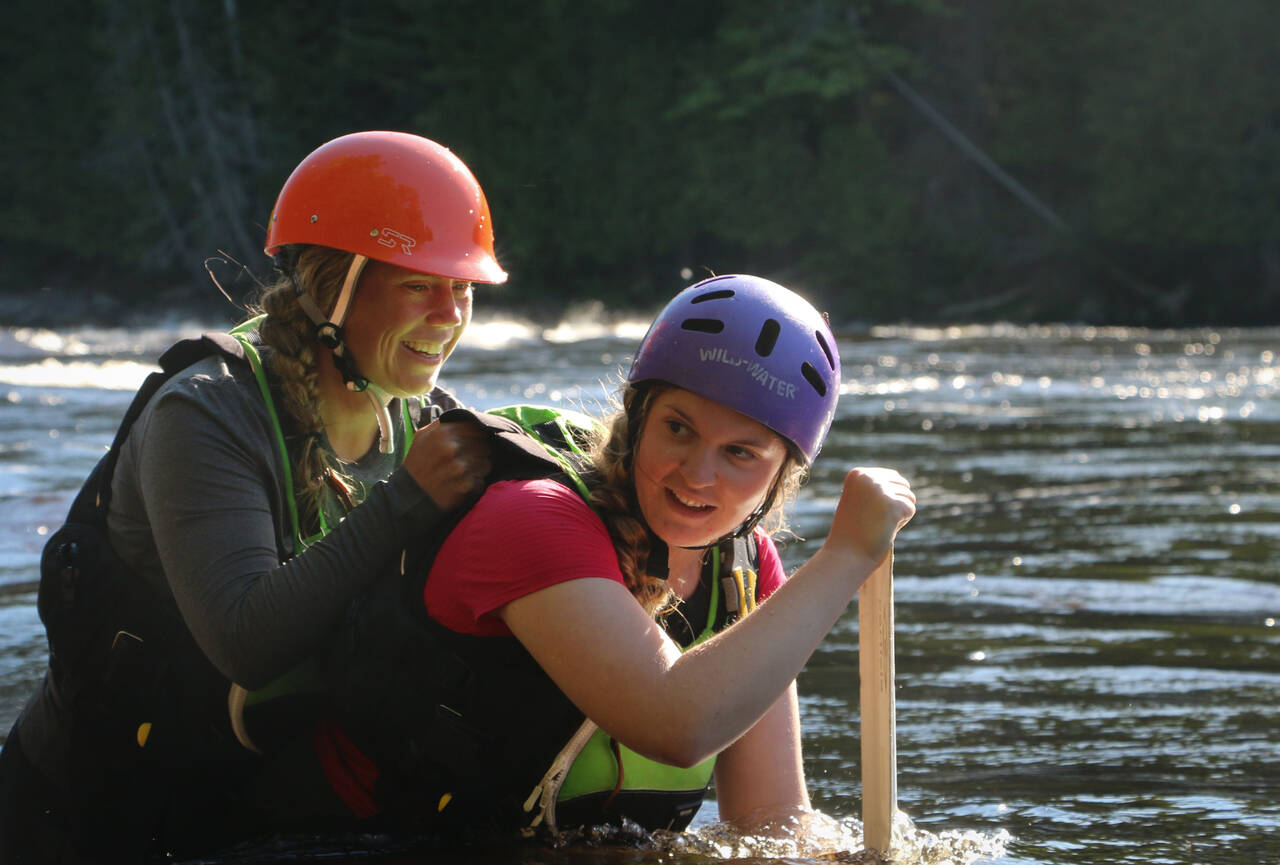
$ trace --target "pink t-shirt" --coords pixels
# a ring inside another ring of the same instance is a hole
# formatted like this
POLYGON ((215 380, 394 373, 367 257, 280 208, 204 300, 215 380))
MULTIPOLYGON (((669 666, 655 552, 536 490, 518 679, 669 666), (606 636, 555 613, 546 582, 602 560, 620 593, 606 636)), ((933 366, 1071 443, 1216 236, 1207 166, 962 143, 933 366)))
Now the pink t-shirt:
MULTIPOLYGON (((624 583, 612 543, 602 522, 576 492, 551 479, 493 483, 442 544, 425 585, 424 602, 429 616, 455 632, 484 636, 509 635, 510 631, 492 612, 506 603, 552 585, 575 579, 602 578, 624 583)), ((774 542, 758 531, 759 552, 758 599, 763 601, 786 579, 774 542)))

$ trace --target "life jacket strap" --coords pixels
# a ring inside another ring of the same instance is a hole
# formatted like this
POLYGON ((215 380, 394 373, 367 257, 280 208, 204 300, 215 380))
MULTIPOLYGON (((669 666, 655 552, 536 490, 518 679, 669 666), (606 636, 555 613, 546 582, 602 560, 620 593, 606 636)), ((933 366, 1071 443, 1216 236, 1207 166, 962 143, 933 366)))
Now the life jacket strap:
POLYGON ((249 734, 244 716, 244 711, 248 695, 248 691, 242 686, 232 683, 228 695, 228 712, 232 730, 238 742, 246 749, 256 754, 262 755, 262 750, 256 746, 249 734))
POLYGON ((558 754, 545 774, 524 803, 523 808, 527 814, 537 805, 538 811, 529 824, 520 831, 526 837, 532 836, 539 825, 544 825, 552 832, 556 831, 556 805, 560 789, 572 765, 597 729, 597 725, 587 718, 558 754))

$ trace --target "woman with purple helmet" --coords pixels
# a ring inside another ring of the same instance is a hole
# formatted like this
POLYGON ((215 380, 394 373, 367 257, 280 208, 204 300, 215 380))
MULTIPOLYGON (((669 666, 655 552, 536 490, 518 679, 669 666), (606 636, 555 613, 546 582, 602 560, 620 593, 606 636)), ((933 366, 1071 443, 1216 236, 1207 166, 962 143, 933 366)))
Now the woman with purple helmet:
MULTIPOLYGON (((768 529, 780 527, 780 509, 816 457, 834 417, 841 380, 836 343, 824 317, 799 295, 762 278, 732 274, 703 281, 679 293, 656 318, 636 353, 617 412, 591 454, 584 495, 551 478, 495 481, 443 542, 423 583, 423 601, 435 628, 464 638, 505 637, 530 663, 533 677, 549 678, 566 706, 589 719, 530 794, 520 793, 529 822, 567 826, 632 819, 646 828, 683 828, 694 815, 713 773, 720 817, 742 829, 791 831, 810 810, 801 757, 796 676, 915 512, 915 498, 906 480, 888 468, 856 468, 848 472, 828 536, 813 557, 787 579, 768 529)), ((530 750, 554 713, 531 696, 515 706, 496 730, 510 732, 513 715, 530 750)), ((445 814, 467 807, 462 791, 446 788, 428 798, 445 814)), ((531 676, 525 671, 508 688, 527 688, 531 676)), ((518 746, 501 763, 521 759, 518 746)), ((507 745, 491 736, 493 750, 507 745)))

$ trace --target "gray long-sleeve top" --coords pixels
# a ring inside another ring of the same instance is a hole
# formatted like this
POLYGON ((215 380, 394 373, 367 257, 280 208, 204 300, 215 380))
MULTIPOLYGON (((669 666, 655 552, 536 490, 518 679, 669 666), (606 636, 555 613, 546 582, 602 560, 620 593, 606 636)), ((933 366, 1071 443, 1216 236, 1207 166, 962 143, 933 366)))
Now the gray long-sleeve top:
MULTIPOLYGON (((439 510, 403 467, 398 469, 401 431, 397 429, 396 454, 382 455, 376 447, 348 470, 368 495, 320 541, 282 564, 280 550, 292 549, 284 483, 274 429, 251 370, 215 355, 198 362, 166 383, 145 408, 122 446, 112 486, 108 524, 110 540, 117 553, 143 580, 174 602, 203 652, 228 679, 252 691, 290 670, 314 650, 348 604, 402 548, 407 532, 424 530, 440 518, 439 510)), ((22 721, 23 750, 36 762, 47 748, 58 751, 55 716, 43 687, 26 707, 22 721)), ((437 388, 428 402, 446 409, 455 404, 451 396, 437 388)))
POLYGON ((350 469, 353 478, 369 490, 366 498, 321 541, 282 565, 278 551, 290 532, 274 431, 255 382, 247 370, 229 368, 224 358, 210 357, 167 383, 143 412, 123 445, 115 477, 108 525, 115 550, 150 584, 173 597, 201 649, 225 676, 252 691, 291 669, 308 655, 345 606, 401 548, 400 532, 406 521, 423 521, 431 501, 392 454, 382 454, 375 447, 350 469))

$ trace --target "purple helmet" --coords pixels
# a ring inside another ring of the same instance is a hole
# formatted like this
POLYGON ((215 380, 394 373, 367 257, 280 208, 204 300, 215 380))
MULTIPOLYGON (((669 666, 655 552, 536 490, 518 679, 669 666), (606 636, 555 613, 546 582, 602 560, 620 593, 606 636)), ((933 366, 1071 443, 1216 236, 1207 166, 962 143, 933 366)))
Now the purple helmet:
POLYGON ((811 465, 832 423, 839 394, 840 364, 835 339, 823 315, 800 296, 778 284, 754 276, 726 275, 708 279, 686 288, 670 301, 652 324, 638 349, 627 379, 630 384, 659 379, 722 404, 765 425, 794 444, 811 465))

